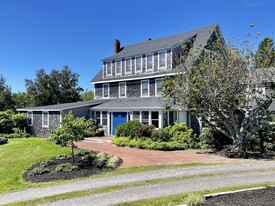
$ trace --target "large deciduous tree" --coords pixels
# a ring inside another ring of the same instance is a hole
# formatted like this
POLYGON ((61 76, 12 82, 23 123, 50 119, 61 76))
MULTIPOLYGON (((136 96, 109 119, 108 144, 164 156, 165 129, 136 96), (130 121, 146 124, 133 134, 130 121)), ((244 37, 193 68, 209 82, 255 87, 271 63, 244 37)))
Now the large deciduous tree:
POLYGON ((3 111, 9 109, 14 109, 14 105, 15 105, 11 89, 6 83, 6 78, 5 80, 4 76, 0 75, 0 111, 3 111))
POLYGON ((29 95, 34 97, 35 106, 39 106, 55 104, 75 102, 80 100, 80 94, 83 90, 78 84, 78 80, 79 74, 72 72, 68 66, 64 66, 64 68, 60 71, 56 70, 52 70, 50 74, 47 74, 44 69, 41 69, 36 72, 36 78, 33 80, 25 79, 27 91, 29 95))
POLYGON ((199 45, 195 48, 189 49, 185 46, 182 47, 182 55, 179 59, 177 69, 177 73, 174 77, 165 79, 164 83, 163 96, 169 104, 173 103, 183 105, 189 108, 209 126, 215 130, 223 133, 227 138, 231 139, 233 144, 230 150, 236 154, 244 152, 247 146, 248 139, 256 132, 268 126, 270 115, 268 108, 272 101, 272 95, 274 95, 274 90, 270 90, 267 94, 262 87, 271 81, 270 77, 274 79, 274 70, 268 70, 268 75, 262 69, 261 71, 254 68, 254 62, 255 54, 251 46, 248 41, 226 44, 220 39, 209 42, 203 45, 199 45))

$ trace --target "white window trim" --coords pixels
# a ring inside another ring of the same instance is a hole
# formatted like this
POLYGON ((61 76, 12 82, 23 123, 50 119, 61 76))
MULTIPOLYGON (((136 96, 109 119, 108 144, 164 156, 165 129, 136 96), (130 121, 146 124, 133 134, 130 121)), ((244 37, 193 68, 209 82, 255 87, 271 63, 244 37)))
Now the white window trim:
POLYGON ((106 83, 102 85, 102 98, 106 98, 105 99, 109 98, 110 94, 110 92, 109 83, 106 83), (108 87, 108 96, 106 97, 104 97, 104 86, 107 85, 108 87))
POLYGON ((132 58, 125 58, 124 62, 125 60, 125 74, 131 74, 132 72, 132 58), (126 67, 127 63, 126 65, 127 60, 130 60, 130 71, 128 72, 126 71, 126 67))
POLYGON ((135 59, 135 73, 142 73, 143 63, 143 59, 141 54, 140 56, 136 56, 135 59), (140 71, 137 71, 137 58, 141 57, 139 58, 141 58, 141 67, 140 71))
POLYGON ((27 117, 29 120, 29 112, 30 114, 31 118, 30 116, 31 121, 30 125, 29 123, 28 126, 32 126, 33 124, 33 112, 32 111, 28 111, 27 113, 27 117))
POLYGON ((45 128, 49 128, 49 111, 42 111, 42 127, 45 128), (47 121, 47 125, 44 124, 44 113, 47 113, 48 114, 47 121))
POLYGON ((158 69, 163 69, 167 68, 167 51, 166 50, 164 51, 159 51, 158 54, 158 69), (161 67, 160 66, 160 53, 164 53, 163 52, 165 53, 165 66, 161 67))
POLYGON ((159 80, 163 81, 163 79, 162 78, 159 78, 155 79, 155 96, 160 96, 160 94, 158 94, 157 89, 157 81, 159 80))
POLYGON ((146 67, 146 71, 154 71, 154 54, 152 53, 150 54, 147 54, 146 57, 146 62, 145 63, 146 67), (152 68, 150 69, 147 68, 148 64, 147 66, 147 59, 149 55, 153 56, 152 57, 152 68))
POLYGON ((108 125, 108 112, 106 111, 100 111, 100 124, 105 127, 109 126, 108 125), (103 112, 106 112, 107 118, 106 116, 107 122, 107 124, 105 125, 103 125, 103 112))
POLYGON ((127 83, 125 82, 120 82, 119 85, 119 98, 126 98, 127 96, 127 83), (124 84, 125 84, 125 96, 121 96, 121 91, 120 93, 121 85, 124 84))
POLYGON ((107 63, 106 61, 106 76, 112 76, 112 68, 113 66, 112 61, 108 61, 107 63), (109 75, 108 72, 108 63, 111 63, 111 73, 109 75))
POLYGON ((149 80, 141 80, 141 97, 149 97, 150 95, 150 84, 149 80), (143 90, 142 86, 143 84, 142 83, 144 82, 148 82, 148 95, 146 96, 143 95, 143 90))
POLYGON ((122 73, 122 60, 119 59, 115 61, 115 74, 117 75, 121 75, 122 73), (120 71, 118 74, 117 69, 117 65, 120 60, 120 71))

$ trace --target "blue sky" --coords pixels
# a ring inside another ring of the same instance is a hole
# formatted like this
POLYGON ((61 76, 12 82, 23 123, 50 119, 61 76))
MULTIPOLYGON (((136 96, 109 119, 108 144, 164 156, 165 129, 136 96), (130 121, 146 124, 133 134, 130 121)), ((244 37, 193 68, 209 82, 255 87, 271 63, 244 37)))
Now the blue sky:
POLYGON ((274 38, 275 26, 275 1, 271 0, 198 0, 194 1, 182 0, 118 0, 112 1, 100 0, 0 0, 0 73, 7 79, 7 83, 14 92, 25 91, 25 79, 34 79, 36 70, 43 68, 49 73, 53 69, 62 69, 63 65, 67 65, 80 75, 78 84, 85 89, 92 89, 90 82, 92 78, 101 68, 101 59, 113 54, 113 39, 119 39, 122 46, 144 41, 149 37, 154 39, 194 29, 216 23, 220 24, 223 34, 226 39, 231 35, 240 38, 245 38, 250 24, 255 24, 254 31, 261 33, 261 38, 268 36, 274 38))

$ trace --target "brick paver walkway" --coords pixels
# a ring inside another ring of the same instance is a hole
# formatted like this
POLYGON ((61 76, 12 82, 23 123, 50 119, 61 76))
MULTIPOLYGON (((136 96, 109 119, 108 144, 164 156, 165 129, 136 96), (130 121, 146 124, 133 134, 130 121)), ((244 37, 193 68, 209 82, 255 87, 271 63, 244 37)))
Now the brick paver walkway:
POLYGON ((228 163, 247 162, 247 160, 233 159, 224 158, 218 155, 210 154, 205 151, 201 150, 195 150, 173 151, 158 151, 138 149, 137 148, 121 147, 115 146, 110 143, 111 137, 98 137, 96 138, 88 138, 82 142, 78 142, 77 145, 79 148, 83 148, 96 151, 101 151, 110 154, 118 156, 123 159, 123 164, 120 166, 123 168, 135 166, 151 165, 172 164, 197 163, 228 163))

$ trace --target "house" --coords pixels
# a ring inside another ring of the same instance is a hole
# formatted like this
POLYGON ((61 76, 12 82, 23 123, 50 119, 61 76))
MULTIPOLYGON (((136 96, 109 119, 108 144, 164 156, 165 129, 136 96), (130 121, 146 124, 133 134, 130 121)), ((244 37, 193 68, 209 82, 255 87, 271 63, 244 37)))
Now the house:
POLYGON ((74 103, 45 106, 46 107, 38 107, 17 109, 18 111, 27 112, 29 119, 30 131, 37 136, 47 136, 49 131, 59 127, 62 120, 61 113, 66 113, 71 110, 75 116, 82 116, 95 119, 105 128, 105 134, 111 135, 115 135, 115 128, 119 125, 127 121, 132 120, 140 121, 144 124, 153 124, 157 128, 162 128, 175 122, 184 122, 196 131, 200 130, 201 126, 196 117, 192 116, 188 108, 176 105, 172 105, 169 112, 165 112, 164 106, 165 102, 161 97, 162 81, 165 76, 171 76, 176 73, 177 59, 181 54, 181 50, 183 43, 194 49, 198 45, 206 43, 210 45, 214 38, 222 36, 219 26, 216 24, 194 30, 158 39, 152 39, 148 38, 143 42, 126 46, 122 46, 119 40, 114 40, 114 54, 102 60, 102 68, 91 81, 94 86, 95 99, 90 101, 74 103))

